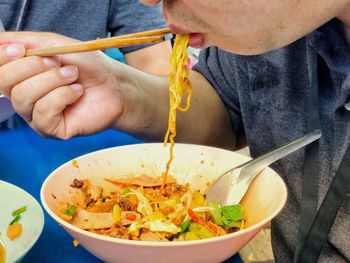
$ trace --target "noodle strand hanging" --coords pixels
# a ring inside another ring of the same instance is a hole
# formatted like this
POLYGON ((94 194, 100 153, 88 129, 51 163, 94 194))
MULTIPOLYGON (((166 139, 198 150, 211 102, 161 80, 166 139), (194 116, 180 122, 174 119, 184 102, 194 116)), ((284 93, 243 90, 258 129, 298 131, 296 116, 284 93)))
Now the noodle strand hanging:
POLYGON ((192 88, 191 84, 189 80, 189 72, 187 64, 188 60, 188 56, 187 49, 189 39, 189 35, 182 35, 178 34, 175 39, 174 45, 170 59, 170 67, 169 88, 170 104, 168 125, 168 129, 165 136, 164 140, 164 144, 166 148, 168 142, 171 142, 170 149, 170 155, 166 165, 166 170, 164 176, 163 185, 166 183, 167 177, 173 157, 174 141, 176 134, 176 118, 177 110, 183 111, 187 111, 190 107, 190 101, 192 93, 192 88), (184 106, 181 105, 183 100, 184 95, 187 95, 186 102, 184 106))

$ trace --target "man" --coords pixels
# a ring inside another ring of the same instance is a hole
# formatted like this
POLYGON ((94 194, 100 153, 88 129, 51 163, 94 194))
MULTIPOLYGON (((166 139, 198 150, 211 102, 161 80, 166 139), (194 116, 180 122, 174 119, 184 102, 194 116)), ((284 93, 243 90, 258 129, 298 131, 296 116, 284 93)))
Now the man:
MULTIPOLYGON (((191 33, 190 44, 195 47, 218 46, 204 49, 195 68, 190 75, 193 87, 192 105, 189 111, 178 115, 176 141, 208 144, 233 149, 239 147, 240 138, 245 137, 253 157, 290 141, 308 132, 310 128, 321 128, 323 135, 319 144, 319 158, 311 161, 319 165, 319 181, 313 194, 320 205, 350 141, 350 114, 348 102, 350 98, 349 68, 350 50, 347 38, 350 2, 346 0, 322 1, 318 0, 302 1, 267 1, 225 0, 219 1, 163 0, 164 17, 175 33, 191 33)), ((163 138, 167 124, 168 104, 167 79, 141 73, 125 65, 113 63, 99 52, 42 59, 37 57, 22 58, 26 48, 49 46, 53 43, 60 44, 69 43, 73 40, 49 34, 25 34, 5 33, 0 35, 0 92, 11 98, 15 108, 35 130, 45 136, 51 136, 65 139, 73 136, 93 133, 108 128, 118 129, 148 140, 159 140, 163 138)), ((272 224, 272 239, 275 257, 278 262, 291 262, 300 245, 297 235, 300 220, 304 220, 300 210, 304 162, 309 156, 301 150, 272 165, 288 184, 289 197, 285 208, 272 224)), ((348 197, 341 206, 325 245, 319 258, 319 262, 346 262, 350 260, 349 221, 350 201, 348 197)), ((142 0, 147 4, 157 4, 158 0, 142 0)))
MULTIPOLYGON (((53 32, 61 34, 84 41, 107 37, 109 33, 113 36, 154 29, 165 27, 166 24, 162 17, 160 7, 146 7, 137 1, 123 0, 78 1, 60 0, 49 1, 41 0, 29 1, 25 0, 17 1, 12 0, 0 4, 0 18, 8 31, 30 31, 53 32)), ((121 50, 124 55, 126 63, 134 67, 147 72, 155 74, 168 74, 169 57, 171 52, 170 40, 165 42, 153 45, 142 45, 123 48, 121 50)))

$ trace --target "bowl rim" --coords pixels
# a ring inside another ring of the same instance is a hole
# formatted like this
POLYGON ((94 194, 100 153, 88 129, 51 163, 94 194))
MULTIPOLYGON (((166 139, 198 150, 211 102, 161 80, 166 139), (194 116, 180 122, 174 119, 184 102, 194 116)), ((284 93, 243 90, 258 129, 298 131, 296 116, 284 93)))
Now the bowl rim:
MULTIPOLYGON (((285 183, 281 176, 276 173, 272 168, 268 167, 266 168, 275 172, 282 185, 285 195, 280 205, 272 214, 260 222, 242 230, 221 236, 191 241, 162 242, 150 241, 129 240, 111 237, 90 232, 79 228, 62 219, 53 212, 49 207, 46 202, 44 194, 46 187, 50 180, 59 169, 64 166, 70 164, 72 160, 78 160, 97 153, 99 152, 108 151, 118 148, 127 148, 131 146, 141 145, 146 147, 149 145, 163 145, 163 143, 140 143, 138 144, 133 144, 111 147, 95 151, 82 155, 81 155, 62 164, 49 174, 43 183, 40 192, 40 196, 41 202, 46 212, 58 223, 62 226, 84 236, 97 239, 101 241, 112 243, 136 246, 162 247, 183 246, 196 245, 217 242, 232 238, 262 227, 272 220, 283 208, 286 203, 288 195, 288 191, 285 183)), ((229 152, 244 156, 237 152, 210 146, 198 145, 199 144, 176 143, 175 145, 199 147, 229 152)))
MULTIPOLYGON (((22 253, 20 252, 16 254, 16 258, 14 260, 15 262, 24 257, 32 248, 36 243, 42 234, 45 223, 45 219, 43 210, 39 203, 33 196, 23 189, 11 183, 1 180, 0 179, 0 184, 6 185, 11 188, 10 189, 20 193, 28 197, 33 203, 37 209, 39 213, 39 217, 43 220, 41 220, 42 224, 39 225, 38 231, 36 236, 34 235, 33 234, 34 238, 29 242, 27 247, 25 248, 27 249, 22 250, 22 253)), ((37 225, 39 222, 34 223, 37 225)))

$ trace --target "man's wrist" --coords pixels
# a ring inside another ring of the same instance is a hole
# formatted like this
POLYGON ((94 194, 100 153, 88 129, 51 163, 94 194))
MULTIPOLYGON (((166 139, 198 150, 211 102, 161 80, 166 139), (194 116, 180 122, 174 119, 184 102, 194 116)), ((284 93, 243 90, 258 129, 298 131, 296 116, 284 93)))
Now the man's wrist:
POLYGON ((165 131, 167 116, 164 116, 164 111, 168 111, 167 101, 168 95, 167 83, 168 81, 166 77, 159 77, 139 71, 126 65, 119 64, 115 71, 118 88, 122 97, 123 109, 121 116, 115 122, 112 127, 114 129, 129 133, 140 138, 148 140, 154 140, 159 138, 165 131))

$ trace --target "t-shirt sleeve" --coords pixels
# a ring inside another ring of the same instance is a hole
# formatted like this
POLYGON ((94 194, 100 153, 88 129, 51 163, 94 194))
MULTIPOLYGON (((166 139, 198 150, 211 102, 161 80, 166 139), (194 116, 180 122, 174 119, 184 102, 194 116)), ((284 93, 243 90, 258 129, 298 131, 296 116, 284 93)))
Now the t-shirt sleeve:
POLYGON ((234 59, 233 55, 225 52, 215 47, 209 47, 211 48, 203 49, 200 53, 198 62, 192 69, 202 74, 211 84, 216 91, 226 107, 228 111, 230 116, 233 129, 236 134, 244 134, 243 124, 238 94, 237 89, 237 84, 235 74, 236 74, 235 69, 234 59))
MULTIPOLYGON (((112 0, 110 5, 109 14, 108 29, 112 36, 127 34, 149 30, 167 27, 165 20, 163 18, 161 5, 152 6, 152 7, 143 5, 137 0, 112 0)), ((126 53, 134 51, 150 45, 139 45, 137 46, 126 47, 120 49, 122 53, 126 53)))

